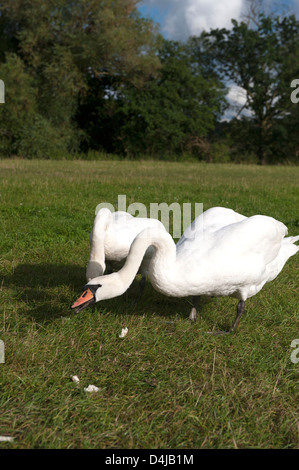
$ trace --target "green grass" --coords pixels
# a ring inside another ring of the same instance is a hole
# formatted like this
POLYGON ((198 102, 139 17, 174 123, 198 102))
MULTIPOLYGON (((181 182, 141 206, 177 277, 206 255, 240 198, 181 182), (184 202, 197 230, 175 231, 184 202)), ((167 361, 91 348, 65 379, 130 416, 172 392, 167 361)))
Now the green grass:
POLYGON ((128 293, 121 297, 98 304, 94 312, 88 309, 77 315, 70 311, 70 304, 78 297, 85 282, 85 272, 89 251, 88 239, 96 205, 104 201, 117 205, 117 194, 126 194, 128 205, 135 201, 144 203, 149 208, 150 202, 202 202, 205 209, 215 206, 229 207, 248 216, 259 213, 273 216, 288 225, 290 235, 299 235, 298 192, 299 168, 195 164, 191 163, 143 162, 44 161, 0 160, 1 187, 0 336, 6 347, 5 363, 0 365, 0 435, 14 436, 14 443, 0 443, 1 448, 294 448, 298 445, 298 365, 291 362, 291 341, 298 337, 298 255, 291 258, 278 278, 246 303, 246 311, 235 334, 226 337, 206 335, 206 331, 230 326, 235 316, 236 301, 228 298, 211 298, 200 301, 200 317, 195 324, 189 324, 190 299, 167 298, 156 292, 148 282, 144 295, 137 305, 132 300, 139 287, 135 282, 128 293), (100 386, 100 392, 88 395, 83 389, 89 384, 100 386), (124 339, 118 337, 124 326, 130 331, 124 339), (79 375, 80 384, 72 383, 69 375, 79 375))

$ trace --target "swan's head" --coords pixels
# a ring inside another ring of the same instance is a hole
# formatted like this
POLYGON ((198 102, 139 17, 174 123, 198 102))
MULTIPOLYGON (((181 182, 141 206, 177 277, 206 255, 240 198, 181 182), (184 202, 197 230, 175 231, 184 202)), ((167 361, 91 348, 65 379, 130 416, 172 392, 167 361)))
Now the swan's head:
POLYGON ((84 287, 84 291, 82 295, 74 302, 71 308, 77 313, 89 306, 90 306, 101 300, 104 300, 116 297, 122 295, 126 290, 123 285, 119 278, 118 273, 111 273, 113 274, 98 277, 88 282, 84 287))

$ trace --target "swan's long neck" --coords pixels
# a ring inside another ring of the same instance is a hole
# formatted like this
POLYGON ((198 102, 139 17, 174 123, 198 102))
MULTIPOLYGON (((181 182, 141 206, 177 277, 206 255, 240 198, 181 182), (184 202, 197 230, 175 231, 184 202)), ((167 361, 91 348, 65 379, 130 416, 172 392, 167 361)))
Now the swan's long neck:
POLYGON ((104 273, 105 267, 105 236, 108 226, 111 222, 112 218, 111 212, 107 209, 102 209, 95 218, 92 232, 90 238, 90 249, 89 262, 95 262, 101 266, 104 273))
POLYGON ((149 246, 153 246, 155 249, 155 253, 150 263, 149 275, 153 285, 157 290, 160 290, 160 283, 164 283, 168 284, 167 279, 170 274, 173 274, 175 268, 176 254, 176 246, 170 234, 161 228, 149 228, 142 231, 135 239, 131 246, 130 251, 125 264, 118 274, 123 287, 126 291, 133 281, 137 273, 145 253, 149 246))

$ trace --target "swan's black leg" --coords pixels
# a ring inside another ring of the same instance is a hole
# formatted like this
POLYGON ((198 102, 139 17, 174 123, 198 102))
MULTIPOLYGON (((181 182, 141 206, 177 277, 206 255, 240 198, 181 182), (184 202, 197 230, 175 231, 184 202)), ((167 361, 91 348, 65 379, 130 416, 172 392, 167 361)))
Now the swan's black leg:
POLYGON ((192 299, 193 306, 190 313, 189 317, 190 321, 195 322, 197 317, 197 313, 198 305, 200 297, 201 296, 193 296, 192 299))
POLYGON ((219 335, 223 335, 228 334, 235 331, 237 328, 241 317, 244 312, 245 308, 245 301, 241 300, 240 300, 237 306, 237 313, 236 318, 233 324, 228 331, 223 331, 207 332, 208 334, 219 335))
POLYGON ((245 301, 241 300, 240 300, 237 306, 237 315, 235 321, 229 330, 229 332, 234 332, 237 328, 241 317, 244 312, 245 308, 245 301))

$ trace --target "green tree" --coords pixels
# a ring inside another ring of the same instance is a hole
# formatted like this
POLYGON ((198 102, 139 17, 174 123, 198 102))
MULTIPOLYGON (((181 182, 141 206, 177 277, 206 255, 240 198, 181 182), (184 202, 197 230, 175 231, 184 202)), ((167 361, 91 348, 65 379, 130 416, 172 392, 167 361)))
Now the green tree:
POLYGON ((20 58, 14 54, 9 54, 5 63, 0 65, 0 74, 5 84, 6 89, 5 98, 5 104, 0 106, 0 152, 5 154, 6 152, 11 153, 16 153, 22 136, 28 127, 33 124, 37 106, 36 103, 36 95, 32 78, 26 73, 24 64, 20 58))
POLYGON ((121 127, 121 134, 118 139, 125 153, 148 153, 154 156, 188 153, 198 154, 201 141, 207 137, 209 132, 214 129, 216 118, 221 114, 224 101, 224 87, 214 80, 207 80, 202 76, 200 64, 194 64, 186 45, 165 39, 158 55, 162 65, 159 78, 150 80, 142 90, 138 90, 134 87, 127 88, 121 97, 122 104, 119 110, 120 119, 123 123, 121 127))
POLYGON ((247 98, 244 107, 252 113, 251 121, 253 129, 253 139, 251 143, 258 157, 260 163, 273 160, 278 147, 274 148, 275 134, 278 130, 287 132, 287 117, 291 110, 290 91, 290 84, 293 78, 299 76, 299 23, 294 16, 279 18, 267 17, 261 14, 258 23, 254 28, 250 28, 247 23, 232 20, 233 26, 231 30, 223 29, 216 29, 204 34, 204 38, 206 50, 216 59, 218 68, 224 78, 232 81, 245 90, 247 98))
POLYGON ((49 154, 63 154, 67 148, 63 132, 51 125, 51 123, 40 114, 38 110, 38 97, 33 78, 29 75, 23 62, 20 57, 13 53, 6 54, 6 61, 0 65, 0 75, 4 81, 6 90, 5 95, 5 104, 0 105, 0 154, 4 156, 15 155, 17 154, 22 156, 44 158, 49 154))
MULTIPOLYGON (((50 0, 44 3, 37 0, 0 0, 0 62, 5 62, 7 52, 14 52, 23 63, 25 72, 32 78, 32 85, 35 89, 38 114, 57 130, 70 151, 77 148, 81 136, 76 121, 78 114, 78 108, 88 93, 89 87, 102 89, 104 98, 107 79, 116 89, 130 82, 139 87, 149 74, 153 74, 159 66, 159 61, 155 53, 155 39, 156 33, 153 23, 140 17, 136 8, 138 0, 50 0)), ((89 121, 89 116, 85 116, 85 120, 89 121)))

